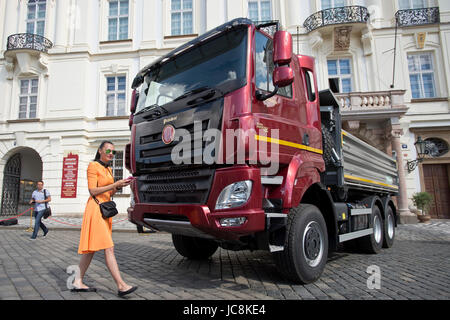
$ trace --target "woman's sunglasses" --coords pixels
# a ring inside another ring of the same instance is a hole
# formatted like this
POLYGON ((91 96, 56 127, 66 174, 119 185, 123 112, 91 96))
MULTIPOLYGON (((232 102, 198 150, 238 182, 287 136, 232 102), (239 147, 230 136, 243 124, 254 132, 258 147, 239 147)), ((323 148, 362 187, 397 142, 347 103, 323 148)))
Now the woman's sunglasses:
POLYGON ((115 150, 107 149, 106 148, 105 153, 108 154, 112 153, 114 156, 116 153, 116 151, 115 150))

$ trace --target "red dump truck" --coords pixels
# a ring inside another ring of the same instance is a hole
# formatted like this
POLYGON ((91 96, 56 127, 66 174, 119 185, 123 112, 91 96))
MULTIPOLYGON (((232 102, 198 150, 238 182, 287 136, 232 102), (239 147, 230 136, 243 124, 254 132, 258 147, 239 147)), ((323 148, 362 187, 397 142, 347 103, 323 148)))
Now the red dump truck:
POLYGON ((318 92, 314 57, 293 54, 291 34, 278 30, 276 23, 256 24, 247 19, 239 18, 224 24, 179 47, 142 69, 134 79, 130 121, 131 138, 126 147, 125 165, 133 175, 131 205, 128 209, 128 219, 140 228, 146 227, 171 233, 174 246, 180 254, 190 259, 208 259, 219 247, 229 250, 267 250, 271 252, 280 273, 293 282, 310 283, 319 278, 327 261, 329 250, 340 250, 347 242, 368 253, 376 253, 393 245, 397 218, 396 209, 392 198, 398 191, 396 160, 341 129, 339 105, 330 89, 318 92))

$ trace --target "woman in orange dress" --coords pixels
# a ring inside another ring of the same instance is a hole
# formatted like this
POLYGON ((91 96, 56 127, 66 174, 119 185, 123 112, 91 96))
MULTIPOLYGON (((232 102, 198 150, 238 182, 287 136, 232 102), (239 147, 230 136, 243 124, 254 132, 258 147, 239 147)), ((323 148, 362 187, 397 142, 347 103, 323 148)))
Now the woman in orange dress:
POLYGON ((83 277, 91 262, 95 252, 101 250, 105 250, 105 256, 106 264, 110 272, 118 287, 118 295, 123 296, 136 290, 138 287, 132 287, 125 283, 121 277, 114 252, 114 245, 112 239, 112 218, 104 219, 101 213, 100 208, 92 196, 95 196, 99 203, 110 201, 111 196, 115 194, 117 190, 130 184, 130 180, 121 180, 114 182, 111 168, 108 165, 113 158, 115 153, 113 144, 107 140, 101 143, 96 155, 95 161, 90 163, 87 171, 88 185, 90 196, 86 206, 83 218, 78 253, 82 255, 79 265, 80 274, 73 282, 74 288, 70 291, 81 292, 89 292, 96 291, 96 289, 87 287, 83 282, 83 277))

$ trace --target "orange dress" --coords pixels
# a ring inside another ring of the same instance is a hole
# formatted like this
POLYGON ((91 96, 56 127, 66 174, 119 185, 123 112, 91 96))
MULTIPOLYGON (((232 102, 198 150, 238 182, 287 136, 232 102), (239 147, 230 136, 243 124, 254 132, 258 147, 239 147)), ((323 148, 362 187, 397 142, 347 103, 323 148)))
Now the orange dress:
MULTIPOLYGON (((92 253, 104 249, 110 248, 114 246, 112 239, 112 218, 104 219, 102 216, 99 206, 90 195, 86 206, 83 218, 78 253, 81 254, 92 253)), ((110 168, 106 168, 96 161, 90 163, 87 170, 88 186, 89 189, 93 188, 106 186, 115 182, 110 168)), ((112 191, 110 191, 97 195, 96 198, 100 203, 110 201, 112 191)))

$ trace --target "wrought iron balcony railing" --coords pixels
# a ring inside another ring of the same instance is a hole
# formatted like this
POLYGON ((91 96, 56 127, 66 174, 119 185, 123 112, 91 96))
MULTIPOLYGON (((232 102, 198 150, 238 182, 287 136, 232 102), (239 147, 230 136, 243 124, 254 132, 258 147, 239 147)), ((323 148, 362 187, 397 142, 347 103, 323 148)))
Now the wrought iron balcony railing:
POLYGON ((48 51, 53 45, 51 41, 44 37, 39 35, 26 33, 10 35, 7 40, 7 50, 29 49, 47 53, 48 51))
POLYGON ((308 32, 310 32, 318 28, 330 25, 353 23, 366 23, 369 19, 370 15, 367 8, 362 6, 346 6, 344 7, 339 7, 327 9, 317 12, 308 17, 304 22, 304 26, 308 32))
POLYGON ((430 7, 432 8, 410 9, 400 10, 396 12, 396 20, 398 26, 412 26, 430 24, 435 24, 440 22, 440 18, 439 7, 430 7))

